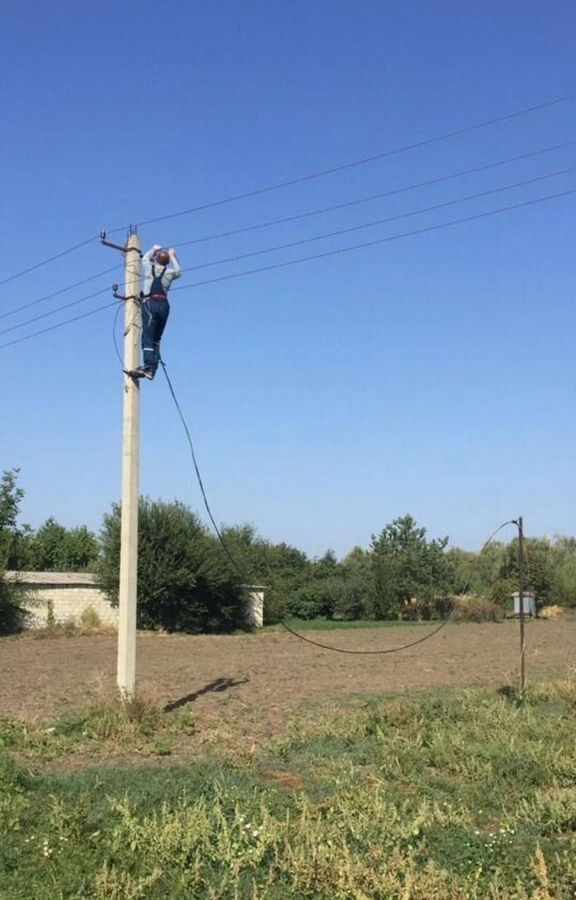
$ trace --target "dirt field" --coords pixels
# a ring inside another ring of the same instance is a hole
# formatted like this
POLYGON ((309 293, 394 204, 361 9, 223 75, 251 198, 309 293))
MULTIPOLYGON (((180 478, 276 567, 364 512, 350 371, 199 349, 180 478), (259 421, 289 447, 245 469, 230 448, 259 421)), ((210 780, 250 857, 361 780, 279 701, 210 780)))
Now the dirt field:
MULTIPOLYGON (((240 636, 176 636, 142 635, 138 638, 138 691, 172 709, 186 707, 194 711, 200 734, 217 733, 224 743, 256 745, 284 729, 291 716, 304 711, 313 716, 319 705, 346 695, 380 693, 405 689, 444 686, 499 685, 515 679, 518 662, 518 623, 510 622, 494 625, 449 625, 433 639, 400 653, 384 656, 354 656, 325 652, 282 632, 240 636)), ((42 721, 77 709, 115 685, 116 639, 113 635, 39 640, 25 638, 0 640, 0 716, 42 721)), ((532 679, 567 671, 576 661, 576 620, 533 622, 527 625, 527 672, 532 679)), ((307 633, 309 637, 348 649, 384 649, 401 645, 426 634, 432 628, 421 626, 414 628, 365 629, 307 633)))

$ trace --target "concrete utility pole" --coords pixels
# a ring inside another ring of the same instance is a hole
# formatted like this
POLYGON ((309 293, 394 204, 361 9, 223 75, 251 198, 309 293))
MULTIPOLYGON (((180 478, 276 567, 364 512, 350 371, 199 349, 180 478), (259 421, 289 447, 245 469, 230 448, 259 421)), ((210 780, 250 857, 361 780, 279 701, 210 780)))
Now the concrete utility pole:
POLYGON ((518 532, 519 592, 520 632, 520 692, 523 696, 526 686, 526 668, 525 664, 526 650, 525 620, 524 597, 524 540, 523 517, 519 517, 517 521, 518 532))
MULTIPOLYGON (((135 692, 136 660, 137 574, 138 546, 139 460, 140 426, 140 402, 139 379, 124 375, 122 486, 121 549, 120 563, 117 686, 124 699, 131 699, 135 692)), ((141 287, 141 258, 139 237, 135 234, 129 234, 126 247, 124 370, 131 371, 139 366, 141 317, 139 302, 141 287)))

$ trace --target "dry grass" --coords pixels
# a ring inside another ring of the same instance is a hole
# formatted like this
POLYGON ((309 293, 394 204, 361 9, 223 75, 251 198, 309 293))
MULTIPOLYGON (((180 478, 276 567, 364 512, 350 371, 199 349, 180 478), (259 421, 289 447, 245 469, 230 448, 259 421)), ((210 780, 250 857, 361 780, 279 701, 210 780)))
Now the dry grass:
POLYGON ((566 611, 564 608, 557 605, 550 605, 541 609, 539 613, 539 617, 546 619, 556 619, 560 618, 565 617, 566 611))
POLYGON ((472 622, 476 623, 487 622, 498 622, 503 620, 504 616, 504 611, 501 606, 485 598, 472 596, 463 595, 455 598, 453 608, 452 617, 454 621, 461 622, 472 622))

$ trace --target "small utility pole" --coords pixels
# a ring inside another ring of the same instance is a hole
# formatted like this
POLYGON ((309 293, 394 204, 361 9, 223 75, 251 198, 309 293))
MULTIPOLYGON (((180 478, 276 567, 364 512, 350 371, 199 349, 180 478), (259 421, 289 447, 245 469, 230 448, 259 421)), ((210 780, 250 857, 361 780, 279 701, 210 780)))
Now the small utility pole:
MULTIPOLYGON (((124 382, 122 478, 121 536, 117 676, 118 689, 124 699, 132 699, 135 693, 136 659, 137 575, 138 545, 139 461, 140 423, 140 395, 138 379, 125 374, 124 382)), ((139 366, 141 319, 139 302, 141 287, 141 258, 139 237, 131 232, 128 237, 125 252, 126 265, 125 288, 126 293, 125 310, 124 370, 131 371, 139 366)))
POLYGON ((520 623, 520 695, 523 696, 526 685, 525 656, 526 656, 526 644, 524 611, 524 544, 523 517, 519 517, 517 521, 518 533, 519 561, 519 601, 520 623))

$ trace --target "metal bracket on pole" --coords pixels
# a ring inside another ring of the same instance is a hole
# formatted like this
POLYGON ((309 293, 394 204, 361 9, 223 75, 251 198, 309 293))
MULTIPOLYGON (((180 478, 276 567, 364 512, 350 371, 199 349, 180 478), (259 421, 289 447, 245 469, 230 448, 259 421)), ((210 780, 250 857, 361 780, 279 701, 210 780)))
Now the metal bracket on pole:
POLYGON ((124 253, 127 253, 127 248, 108 241, 106 239, 107 234, 104 230, 100 234, 100 240, 102 245, 115 249, 124 253))
POLYGON ((119 286, 116 282, 112 285, 113 297, 118 300, 123 301, 133 300, 139 302, 141 301, 141 297, 134 295, 122 295, 118 293, 119 286))
MULTIPOLYGON (((100 234, 100 241, 102 245, 106 246, 124 253, 126 253, 130 250, 133 250, 137 248, 130 248, 113 243, 106 240, 107 232, 103 230, 100 234)), ((129 236, 136 234, 136 229, 130 226, 129 236)), ((142 257, 142 252, 138 250, 140 257, 142 257)))

